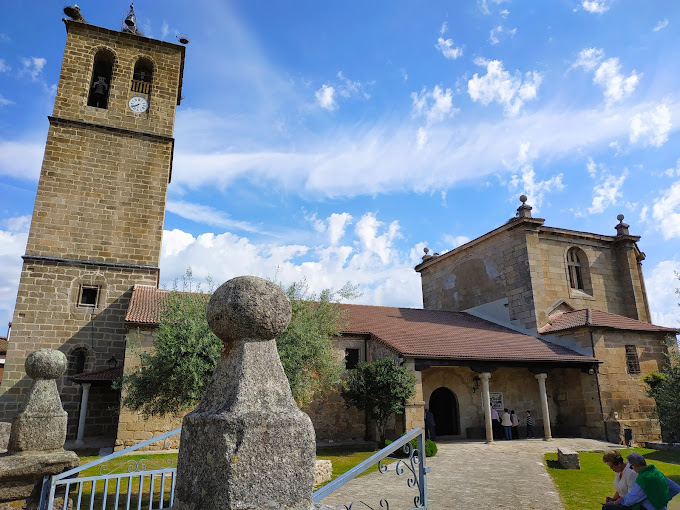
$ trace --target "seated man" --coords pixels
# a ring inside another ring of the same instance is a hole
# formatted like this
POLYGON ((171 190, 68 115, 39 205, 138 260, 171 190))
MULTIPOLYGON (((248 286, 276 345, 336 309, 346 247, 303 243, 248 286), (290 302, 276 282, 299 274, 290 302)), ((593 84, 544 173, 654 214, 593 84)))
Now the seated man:
POLYGON ((610 504, 629 506, 639 503, 643 509, 650 510, 666 510, 668 502, 676 495, 680 492, 680 486, 663 475, 655 466, 651 465, 647 466, 646 462, 643 456, 636 452, 632 452, 626 456, 628 463, 638 475, 635 483, 630 491, 623 497, 610 504))

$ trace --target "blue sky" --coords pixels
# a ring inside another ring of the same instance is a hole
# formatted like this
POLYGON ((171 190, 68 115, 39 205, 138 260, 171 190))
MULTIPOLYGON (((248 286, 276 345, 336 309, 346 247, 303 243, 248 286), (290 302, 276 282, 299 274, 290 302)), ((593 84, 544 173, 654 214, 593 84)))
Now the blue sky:
MULTIPOLYGON (((199 279, 210 273, 218 282, 245 273, 291 282, 306 277, 313 292, 353 282, 363 294, 356 303, 422 307, 419 276, 413 270, 425 246, 441 253, 497 227, 515 214, 519 194, 527 193, 535 215, 545 218, 547 225, 614 235, 617 214, 623 213, 647 258, 643 264, 654 322, 678 325, 675 271, 680 271, 680 96, 677 57, 680 52, 680 3, 661 1, 604 0, 508 1, 497 0, 333 2, 293 1, 230 2, 157 0, 136 3, 139 24, 145 35, 174 42, 177 32, 189 33, 182 102, 176 115, 174 177, 169 189, 161 266, 161 284, 168 284, 190 265, 199 279)), ((48 125, 65 41, 60 3, 15 0, 2 8, 7 23, 0 29, 0 335, 11 318, 48 125)), ((128 3, 80 1, 87 22, 118 30, 128 3)))

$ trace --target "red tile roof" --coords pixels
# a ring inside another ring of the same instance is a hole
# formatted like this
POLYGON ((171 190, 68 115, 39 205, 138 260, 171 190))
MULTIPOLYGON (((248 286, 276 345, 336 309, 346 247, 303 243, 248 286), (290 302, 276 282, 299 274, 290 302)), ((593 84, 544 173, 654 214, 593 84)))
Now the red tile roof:
POLYGON ((676 328, 668 328, 610 313, 593 309, 582 309, 569 312, 562 313, 551 318, 548 324, 539 330, 539 333, 550 333, 588 326, 623 330, 678 333, 680 329, 676 328))
MULTIPOLYGON (((598 362, 595 358, 587 357, 569 349, 504 327, 463 312, 453 312, 377 306, 341 304, 346 313, 343 320, 349 323, 342 328, 345 334, 370 334, 385 345, 401 355, 425 358, 441 358, 463 360, 541 361, 589 363, 598 362)), ((139 325, 155 325, 169 291, 147 286, 135 285, 127 313, 126 322, 139 325)))
POLYGON ((111 368, 105 368, 81 373, 70 377, 71 381, 83 383, 101 381, 114 381, 120 379, 123 374, 123 367, 121 366, 111 368))
POLYGON ((349 326, 343 328, 346 333, 369 333, 402 355, 425 358, 442 358, 464 360, 550 361, 563 362, 598 362, 595 358, 584 356, 567 348, 547 342, 533 336, 523 334, 477 317, 467 313, 404 308, 341 304, 341 308, 346 310, 345 320, 349 321, 349 326))

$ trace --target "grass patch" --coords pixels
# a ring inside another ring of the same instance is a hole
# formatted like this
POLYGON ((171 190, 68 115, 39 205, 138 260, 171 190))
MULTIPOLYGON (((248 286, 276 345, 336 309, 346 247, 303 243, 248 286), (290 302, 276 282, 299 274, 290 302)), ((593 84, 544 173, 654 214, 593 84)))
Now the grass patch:
MULTIPOLYGON (((357 451, 356 449, 342 448, 325 448, 317 450, 317 460, 330 460, 332 463, 332 476, 331 481, 340 476, 372 455, 377 451, 357 451)), ((363 476, 370 473, 376 472, 379 466, 375 464, 358 476, 363 476)), ((392 459, 388 459, 384 464, 389 464, 396 461, 392 459)))
MULTIPOLYGON (((554 481, 566 510, 579 510, 585 508, 599 508, 607 496, 613 495, 615 491, 613 485, 614 473, 602 460, 602 453, 592 452, 579 452, 581 470, 568 470, 560 469, 557 460, 557 453, 550 453, 545 455, 547 470, 554 481)), ((642 454, 646 459, 648 464, 653 464, 667 476, 676 482, 680 484, 680 451, 660 451, 641 448, 620 450, 623 457, 632 451, 636 451, 642 454)), ((668 510, 680 510, 680 496, 676 496, 668 506, 668 510)))

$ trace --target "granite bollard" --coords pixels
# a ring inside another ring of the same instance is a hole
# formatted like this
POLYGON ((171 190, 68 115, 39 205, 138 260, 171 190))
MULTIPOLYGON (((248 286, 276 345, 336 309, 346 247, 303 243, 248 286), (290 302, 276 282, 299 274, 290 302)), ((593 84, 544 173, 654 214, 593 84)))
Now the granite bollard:
POLYGON ((7 508, 36 508, 44 476, 57 474, 78 465, 79 460, 75 452, 63 450, 66 434, 67 413, 62 408, 55 380, 63 375, 66 368, 66 359, 63 353, 50 349, 42 349, 29 354, 25 362, 26 373, 33 380, 22 411, 14 418, 9 435, 8 452, 0 455, 0 510, 7 508))
POLYGON ((278 509, 285 510, 311 509, 315 472, 315 434, 310 418, 298 408, 294 400, 277 352, 275 338, 285 330, 291 318, 291 306, 285 294, 276 284, 257 277, 245 276, 230 280, 218 288, 208 304, 207 315, 210 327, 225 344, 220 361, 197 409, 184 417, 178 461, 174 510, 278 509))

